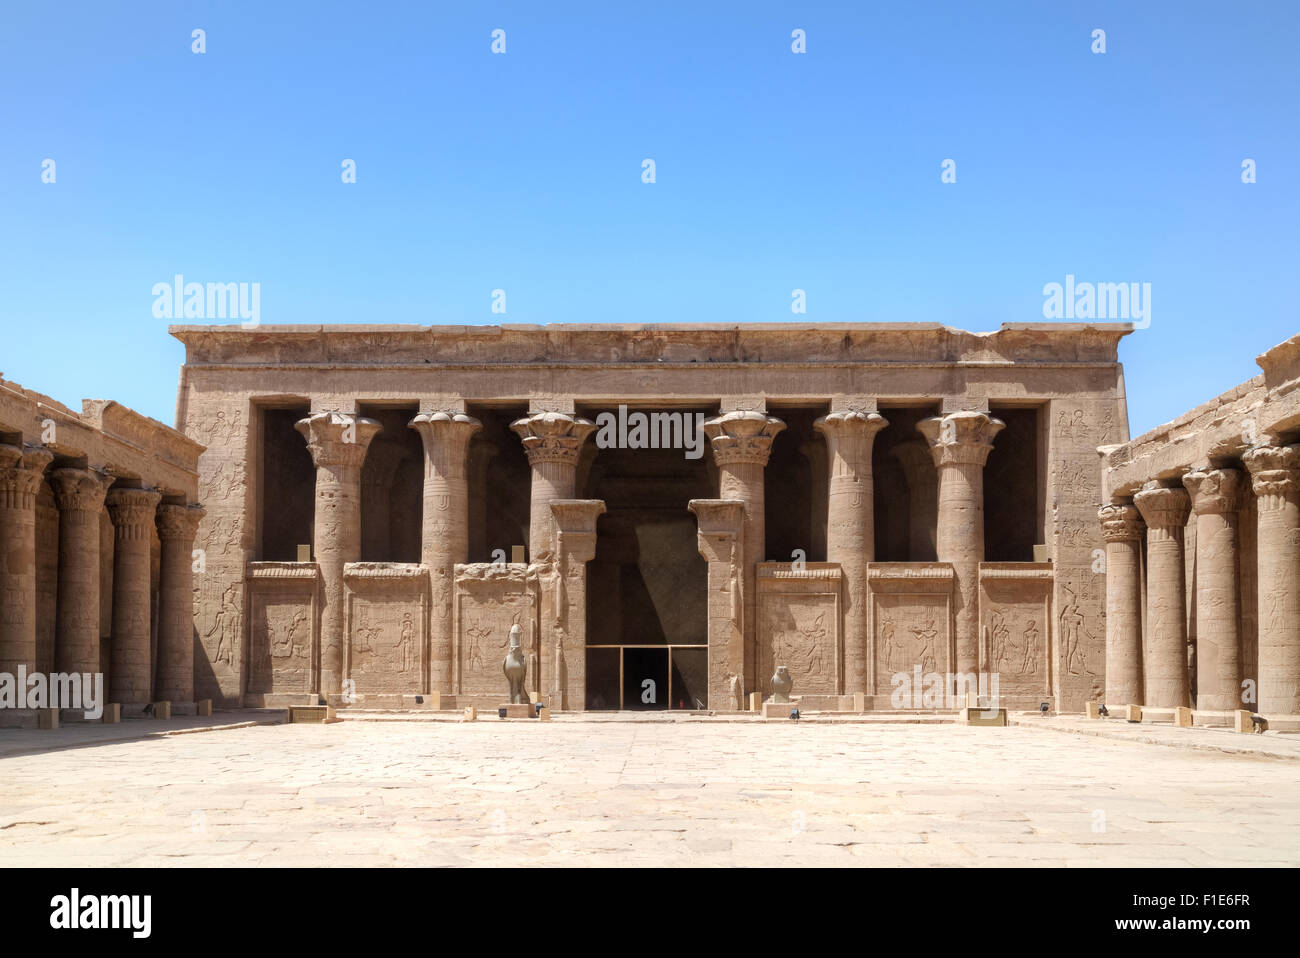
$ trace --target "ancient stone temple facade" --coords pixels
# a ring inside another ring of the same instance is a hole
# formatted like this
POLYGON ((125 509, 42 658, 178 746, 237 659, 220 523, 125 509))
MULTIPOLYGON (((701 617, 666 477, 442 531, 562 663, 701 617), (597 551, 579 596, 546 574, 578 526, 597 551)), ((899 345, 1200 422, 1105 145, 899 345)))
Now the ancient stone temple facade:
POLYGON ((1102 449, 1105 503, 1099 512, 1107 559, 1107 641, 1106 698, 1109 703, 1193 708, 1206 711, 1245 710, 1271 716, 1300 714, 1300 337, 1295 337, 1257 357, 1262 374, 1163 426, 1123 444, 1102 449))
POLYGON ((1098 447, 1128 439, 1118 346, 1126 325, 1027 323, 977 335, 933 324, 729 325, 723 326, 173 327, 187 352, 179 390, 178 427, 207 449, 200 460, 201 546, 208 568, 195 582, 200 694, 229 704, 280 705, 326 697, 336 705, 401 706, 423 701, 494 706, 506 695, 502 666, 512 625, 521 628, 529 696, 556 709, 742 709, 784 665, 804 706, 888 708, 923 674, 998 673, 1001 699, 1013 706, 1076 709, 1103 692, 1106 582, 1097 561, 1098 447))
POLYGON ((193 708, 195 667, 193 613, 193 543, 202 509, 196 504, 200 445, 175 430, 111 401, 86 400, 80 413, 11 382, 0 382, 0 674, 103 673, 106 699, 128 711, 162 699, 174 703, 179 713, 193 708))

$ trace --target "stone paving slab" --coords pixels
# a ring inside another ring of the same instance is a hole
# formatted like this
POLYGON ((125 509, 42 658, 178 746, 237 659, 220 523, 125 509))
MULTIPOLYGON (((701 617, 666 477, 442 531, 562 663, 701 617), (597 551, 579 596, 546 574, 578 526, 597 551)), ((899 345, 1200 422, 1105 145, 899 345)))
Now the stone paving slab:
POLYGON ((211 716, 176 716, 165 720, 148 718, 124 719, 120 723, 107 724, 96 721, 69 722, 56 729, 14 728, 0 729, 0 757, 68 748, 79 748, 135 739, 240 728, 251 725, 284 723, 287 719, 285 710, 243 709, 227 711, 217 711, 211 716))
POLYGON ((137 737, 0 757, 0 865, 441 865, 965 866, 1298 865, 1300 857, 1300 763, 1023 727, 993 728, 917 725, 797 725, 793 723, 343 723, 332 725, 254 725, 212 733, 137 737))

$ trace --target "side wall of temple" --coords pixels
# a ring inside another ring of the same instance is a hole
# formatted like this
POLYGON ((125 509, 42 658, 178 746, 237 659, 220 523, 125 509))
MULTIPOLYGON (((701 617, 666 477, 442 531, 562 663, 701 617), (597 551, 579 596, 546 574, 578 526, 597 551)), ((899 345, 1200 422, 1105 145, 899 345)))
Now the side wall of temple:
POLYGON ((171 428, 108 400, 86 400, 80 413, 11 382, 0 380, 0 673, 104 673, 107 702, 120 704, 128 712, 159 700, 174 702, 178 713, 193 709, 195 656, 193 579, 195 566, 203 567, 192 551, 201 509, 196 503, 201 445, 171 428))
POLYGON ((1107 551, 1107 701, 1168 707, 1192 706, 1203 711, 1249 710, 1267 715, 1300 714, 1300 444, 1300 336, 1257 357, 1263 373, 1161 427, 1123 444, 1102 450, 1105 503, 1099 513, 1107 551))
POLYGON ((1127 440, 1123 379, 1115 350, 1126 326, 1035 323, 977 335, 932 324, 820 326, 174 327, 185 346, 177 426, 203 446, 198 494, 206 509, 197 537, 209 564, 195 585, 200 694, 228 703, 277 704, 324 695, 341 704, 399 704, 433 693, 466 704, 496 705, 507 688, 501 670, 511 626, 520 626, 531 697, 568 709, 637 707, 659 688, 672 708, 741 709, 785 665, 808 705, 832 705, 857 694, 864 707, 889 707, 900 674, 997 671, 1007 701, 1075 710, 1103 693, 1105 653, 1105 583, 1095 516, 1101 494, 1096 447, 1127 440), (706 436, 696 457, 675 449, 616 449, 598 444, 597 416, 620 408, 699 416, 706 436))

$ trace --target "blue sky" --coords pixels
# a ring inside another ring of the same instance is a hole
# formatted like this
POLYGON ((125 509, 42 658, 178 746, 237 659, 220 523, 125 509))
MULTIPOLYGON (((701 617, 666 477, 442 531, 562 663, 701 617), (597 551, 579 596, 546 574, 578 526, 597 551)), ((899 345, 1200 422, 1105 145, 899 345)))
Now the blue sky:
POLYGON ((1151 283, 1151 325, 1123 341, 1133 434, 1168 420, 1258 372, 1254 356, 1300 330, 1295 283, 1300 250, 1300 3, 492 3, 7 3, 0 7, 0 278, 5 376, 76 406, 83 396, 113 398, 171 423, 182 348, 153 314, 152 286, 182 273, 188 280, 261 283, 261 323, 345 323, 935 321, 979 331, 1042 318, 1044 283, 1078 280, 1151 283), (790 313, 793 288, 807 290, 807 316, 790 313), (506 290, 507 315, 491 314, 491 291, 506 290), (1242 159, 1256 160, 1258 183, 1241 183, 1242 159), (806 30, 807 54, 791 53, 793 29, 806 30), (491 53, 491 31, 506 30, 506 54, 491 53), (357 183, 341 183, 342 160, 356 160, 357 183), (955 160, 957 182, 940 183, 941 162, 955 160), (655 160, 657 183, 641 182, 642 159, 655 160), (191 52, 193 29, 206 30, 206 54, 191 52), (56 183, 41 183, 44 159, 56 160, 56 183), (1106 30, 1106 53, 1090 52, 1096 28, 1106 30))

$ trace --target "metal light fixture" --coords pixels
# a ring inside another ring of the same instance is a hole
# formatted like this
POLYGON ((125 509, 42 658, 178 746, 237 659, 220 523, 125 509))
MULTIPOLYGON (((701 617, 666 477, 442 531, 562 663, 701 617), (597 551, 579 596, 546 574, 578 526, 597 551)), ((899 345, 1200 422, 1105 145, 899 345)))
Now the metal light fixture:
POLYGON ((1108 717, 1109 712, 1105 704, 1100 704, 1098 708, 1098 712, 1099 716, 1104 717, 1108 717))
POLYGON ((507 716, 507 709, 504 707, 499 707, 497 711, 498 717, 500 719, 505 719, 507 716))
POLYGON ((800 718, 800 711, 796 708, 791 710, 791 712, 789 717, 793 720, 798 721, 800 718))
POLYGON ((422 695, 415 695, 415 701, 417 705, 421 705, 424 703, 424 699, 422 695))
POLYGON ((1046 714, 1049 710, 1049 703, 1045 702, 1041 702, 1039 708, 1039 712, 1046 714))

